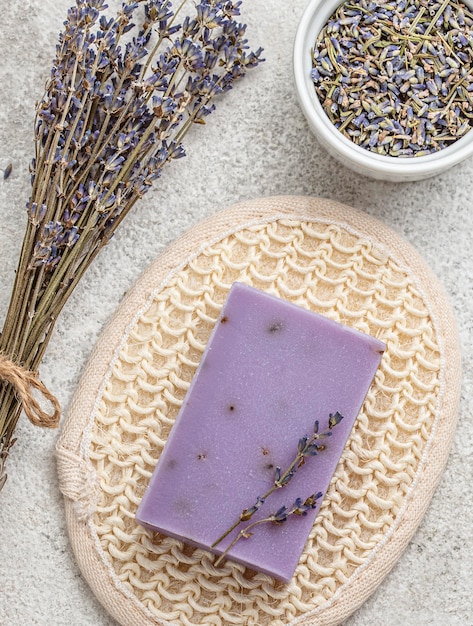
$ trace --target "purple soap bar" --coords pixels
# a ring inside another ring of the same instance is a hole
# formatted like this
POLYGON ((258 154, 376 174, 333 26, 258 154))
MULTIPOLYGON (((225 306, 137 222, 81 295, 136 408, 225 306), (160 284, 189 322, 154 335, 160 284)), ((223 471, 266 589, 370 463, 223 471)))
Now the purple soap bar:
MULTIPOLYGON (((212 550, 212 545, 233 522, 273 486, 278 466, 283 473, 295 458, 300 438, 313 433, 315 420, 319 420, 319 433, 328 429, 329 414, 340 413, 344 418, 321 443, 326 447, 315 456, 309 456, 287 484, 273 492, 251 518, 251 522, 268 517, 285 504, 290 509, 298 497, 304 500, 313 493, 326 491, 346 442, 380 362, 385 345, 379 340, 276 297, 240 283, 234 283, 220 315, 175 423, 138 510, 136 519, 143 526, 220 554, 248 522, 242 523, 212 550)), ((291 579, 322 501, 320 496, 316 507, 303 516, 292 515, 283 523, 262 523, 253 527, 252 537, 240 539, 225 557, 287 582, 291 579)))

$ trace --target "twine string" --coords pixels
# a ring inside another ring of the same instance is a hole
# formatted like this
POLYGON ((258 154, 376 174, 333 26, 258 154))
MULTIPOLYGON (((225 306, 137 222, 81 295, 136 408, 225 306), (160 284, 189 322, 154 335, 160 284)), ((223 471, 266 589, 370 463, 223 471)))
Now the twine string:
POLYGON ((2 355, 0 355, 0 382, 6 382, 12 385, 25 413, 29 419, 34 425, 49 428, 57 428, 59 424, 61 411, 59 402, 56 398, 39 379, 37 372, 30 371, 19 365, 2 355), (35 389, 52 405, 53 411, 50 413, 46 412, 34 396, 35 389))

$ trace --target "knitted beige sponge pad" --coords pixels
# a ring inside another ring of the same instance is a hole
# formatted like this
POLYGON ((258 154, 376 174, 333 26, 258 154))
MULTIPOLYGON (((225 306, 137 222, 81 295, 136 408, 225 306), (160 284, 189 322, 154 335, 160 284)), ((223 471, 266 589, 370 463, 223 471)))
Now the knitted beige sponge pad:
POLYGON ((391 230, 365 213, 327 200, 289 196, 253 200, 233 206, 192 229, 157 258, 126 297, 95 348, 72 403, 57 448, 59 474, 72 546, 84 576, 103 605, 123 625, 285 626, 338 624, 359 607, 387 574, 408 543, 425 512, 446 461, 455 426, 460 384, 460 354, 455 322, 440 285, 416 251, 391 230), (292 581, 288 585, 229 561, 216 570, 213 555, 162 535, 147 531, 135 523, 135 512, 185 396, 229 288, 236 279, 382 339, 388 347, 337 468, 292 581))

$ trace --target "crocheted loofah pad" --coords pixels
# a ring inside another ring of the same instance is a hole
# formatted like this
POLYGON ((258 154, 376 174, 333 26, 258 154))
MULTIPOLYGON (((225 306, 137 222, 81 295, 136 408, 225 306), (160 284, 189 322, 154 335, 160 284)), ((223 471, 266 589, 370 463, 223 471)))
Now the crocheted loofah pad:
POLYGON ((285 626, 338 624, 361 605, 395 563, 420 522, 445 465, 455 425, 460 383, 460 354, 455 323, 441 287, 415 250, 387 227, 362 212, 326 200, 298 197, 276 197, 241 203, 196 226, 155 261, 124 300, 96 346, 74 398, 57 447, 58 468, 72 546, 84 575, 102 604, 123 625, 285 626), (291 584, 286 585, 229 561, 215 570, 212 555, 161 535, 149 533, 135 523, 134 514, 172 426, 230 286, 237 279, 382 339, 388 347, 344 452, 291 584))

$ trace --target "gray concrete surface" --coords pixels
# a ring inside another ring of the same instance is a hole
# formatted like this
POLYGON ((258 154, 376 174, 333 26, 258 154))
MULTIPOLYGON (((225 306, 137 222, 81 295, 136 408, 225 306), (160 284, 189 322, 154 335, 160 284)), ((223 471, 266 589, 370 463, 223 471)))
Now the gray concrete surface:
MULTIPOLYGON (((245 0, 243 11, 251 43, 264 46, 266 63, 225 97, 205 127, 196 127, 187 140, 188 157, 174 164, 129 217, 110 246, 105 249, 77 289, 58 322, 40 374, 66 410, 90 353, 103 327, 138 276, 167 244, 200 220, 238 200, 272 194, 302 194, 329 197, 361 209, 382 220, 414 244, 444 284, 457 317, 464 349, 463 389, 457 433, 446 471, 423 522, 397 565, 363 606, 344 626, 472 626, 471 572, 473 568, 473 530, 472 499, 473 450, 472 325, 473 264, 471 239, 473 228, 473 158, 436 178, 417 183, 389 184, 365 179, 343 168, 328 156, 311 135, 297 103, 292 82, 292 47, 295 30, 307 1, 245 0)), ((18 441, 9 460, 9 481, 0 496, 0 625, 5 626, 111 626, 115 623, 96 600, 78 570, 67 537, 62 498, 58 489, 54 451, 58 432, 35 429, 24 418, 17 428, 18 441)), ((7 181, 0 180, 0 320, 5 313, 22 238, 29 187, 28 165, 32 154, 34 104, 42 92, 56 40, 70 0, 24 0, 18 3, 2 3, 0 22, 0 169, 13 162, 13 172, 7 181)))

